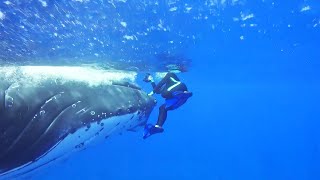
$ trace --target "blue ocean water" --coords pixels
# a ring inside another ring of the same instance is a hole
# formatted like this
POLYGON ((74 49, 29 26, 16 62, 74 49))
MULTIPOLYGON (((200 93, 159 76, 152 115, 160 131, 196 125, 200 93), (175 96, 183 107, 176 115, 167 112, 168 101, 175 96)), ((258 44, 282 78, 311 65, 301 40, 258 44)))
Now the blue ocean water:
MULTIPOLYGON (((103 143, 72 155, 66 160, 34 174, 25 179, 138 179, 146 178, 159 179, 202 179, 233 180, 242 179, 249 180, 302 179, 315 180, 320 179, 320 139, 319 107, 320 93, 319 64, 320 20, 320 4, 314 0, 277 1, 265 0, 252 2, 241 0, 218 0, 190 1, 168 0, 164 1, 124 0, 95 1, 91 0, 77 0, 67 1, 47 0, 31 1, 9 0, 0 3, 0 59, 2 64, 22 65, 27 64, 40 65, 71 65, 94 64, 102 67, 138 71, 137 83, 148 92, 152 89, 142 82, 143 73, 148 72, 166 71, 170 65, 187 68, 187 72, 178 74, 195 95, 182 107, 169 113, 163 134, 153 136, 146 140, 142 140, 142 132, 124 134, 110 139, 103 143)), ((157 95, 158 105, 151 114, 150 121, 154 123, 157 119, 158 107, 164 101, 157 95)))

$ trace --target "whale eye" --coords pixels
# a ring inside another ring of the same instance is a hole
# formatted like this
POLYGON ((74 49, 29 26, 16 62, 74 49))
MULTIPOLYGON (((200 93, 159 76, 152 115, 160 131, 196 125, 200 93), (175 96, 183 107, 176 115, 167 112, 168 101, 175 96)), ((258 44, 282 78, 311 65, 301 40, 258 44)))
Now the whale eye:
POLYGON ((120 107, 118 110, 117 108, 117 114, 116 112, 117 115, 121 114, 122 110, 120 107))
POLYGON ((14 101, 12 97, 7 95, 5 101, 5 107, 11 108, 12 106, 13 108, 14 102, 14 101))
POLYGON ((39 116, 43 116, 45 113, 44 109, 43 111, 42 109, 39 114, 41 115, 39 116))

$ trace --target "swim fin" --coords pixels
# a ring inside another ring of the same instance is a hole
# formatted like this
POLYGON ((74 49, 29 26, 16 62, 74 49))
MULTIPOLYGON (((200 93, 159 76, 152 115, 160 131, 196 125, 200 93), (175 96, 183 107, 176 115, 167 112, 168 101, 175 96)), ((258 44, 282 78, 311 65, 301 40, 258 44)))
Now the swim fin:
POLYGON ((155 127, 154 125, 150 124, 146 124, 144 129, 143 138, 144 139, 145 139, 154 134, 158 133, 162 133, 164 130, 163 128, 159 127, 155 127))

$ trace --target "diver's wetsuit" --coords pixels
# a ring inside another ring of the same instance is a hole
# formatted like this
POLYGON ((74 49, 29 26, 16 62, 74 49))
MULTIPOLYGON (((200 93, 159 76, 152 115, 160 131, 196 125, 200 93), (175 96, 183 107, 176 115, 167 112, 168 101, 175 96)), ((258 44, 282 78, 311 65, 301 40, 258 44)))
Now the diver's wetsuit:
POLYGON ((160 106, 158 120, 156 125, 162 127, 167 117, 167 111, 176 109, 182 105, 186 102, 188 98, 192 96, 192 92, 188 92, 188 90, 185 84, 181 82, 180 81, 176 74, 172 73, 167 73, 165 77, 157 84, 153 82, 151 83, 153 88, 153 92, 159 94, 161 94, 164 99, 165 97, 165 102, 164 104, 160 106))

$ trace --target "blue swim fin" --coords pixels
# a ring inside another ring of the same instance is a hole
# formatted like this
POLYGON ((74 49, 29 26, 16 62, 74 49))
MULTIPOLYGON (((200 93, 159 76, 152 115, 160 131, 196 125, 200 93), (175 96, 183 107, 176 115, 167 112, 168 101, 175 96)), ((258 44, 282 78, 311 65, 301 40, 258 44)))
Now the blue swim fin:
POLYGON ((144 139, 145 139, 154 134, 158 133, 162 133, 164 130, 163 128, 159 127, 155 127, 154 125, 150 124, 146 124, 144 129, 143 138, 144 139))

